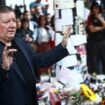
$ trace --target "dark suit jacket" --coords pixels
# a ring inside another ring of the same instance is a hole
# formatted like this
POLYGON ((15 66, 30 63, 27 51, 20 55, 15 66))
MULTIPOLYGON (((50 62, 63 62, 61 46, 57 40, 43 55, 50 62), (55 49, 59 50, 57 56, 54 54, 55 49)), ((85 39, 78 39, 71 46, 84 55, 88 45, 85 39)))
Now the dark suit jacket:
MULTIPOLYGON (((29 89, 25 83, 25 80, 18 67, 15 60, 11 66, 10 70, 7 72, 5 72, 0 66, 0 105, 33 105, 37 105, 36 93, 35 91, 34 95, 32 96, 30 96, 29 89), (31 97, 34 99, 33 103, 30 104, 30 101, 31 97)), ((46 67, 55 63, 63 58, 68 55, 68 53, 67 49, 62 47, 61 44, 57 46, 57 47, 50 51, 42 54, 38 54, 34 52, 31 51, 24 41, 19 38, 14 38, 14 40, 19 48, 20 48, 26 58, 26 62, 27 60, 29 67, 30 65, 30 69, 32 72, 32 74, 35 80, 35 70, 36 70, 41 67, 46 67)), ((3 48, 4 48, 2 44, 0 44, 0 65, 2 62, 2 56, 3 48)), ((20 57, 20 61, 21 63, 21 59, 20 57)), ((35 90, 36 91, 36 88, 35 90)))

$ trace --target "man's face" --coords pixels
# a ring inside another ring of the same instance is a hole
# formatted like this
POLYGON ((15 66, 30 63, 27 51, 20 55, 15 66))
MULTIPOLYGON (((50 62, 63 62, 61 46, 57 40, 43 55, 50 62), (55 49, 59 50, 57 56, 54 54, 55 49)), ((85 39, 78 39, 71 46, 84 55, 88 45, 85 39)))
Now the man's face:
POLYGON ((8 42, 12 40, 16 32, 16 18, 14 13, 12 12, 8 12, 10 13, 1 13, 0 16, 0 40, 6 42, 8 42))

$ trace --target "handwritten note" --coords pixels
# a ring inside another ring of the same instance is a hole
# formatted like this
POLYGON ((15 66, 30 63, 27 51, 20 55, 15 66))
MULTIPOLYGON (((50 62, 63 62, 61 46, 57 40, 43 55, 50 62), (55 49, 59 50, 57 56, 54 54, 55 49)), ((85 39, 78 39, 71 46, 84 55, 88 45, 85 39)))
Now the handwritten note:
POLYGON ((81 74, 75 71, 65 68, 61 68, 61 71, 60 71, 58 80, 63 83, 63 84, 68 85, 74 88, 79 88, 81 82, 83 82, 83 79, 81 74))

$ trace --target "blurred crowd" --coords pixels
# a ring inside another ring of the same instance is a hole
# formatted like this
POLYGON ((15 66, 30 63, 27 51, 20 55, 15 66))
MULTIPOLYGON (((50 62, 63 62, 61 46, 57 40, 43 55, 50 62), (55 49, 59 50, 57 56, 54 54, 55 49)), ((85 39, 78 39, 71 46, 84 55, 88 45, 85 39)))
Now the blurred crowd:
MULTIPOLYGON (((24 10, 25 11, 21 12, 20 8, 16 5, 14 9, 16 14, 16 19, 17 17, 16 21, 17 27, 16 35, 24 39, 29 46, 32 46, 33 50, 34 50, 39 53, 47 51, 55 47, 55 37, 54 20, 54 15, 51 15, 48 11, 49 5, 47 4, 45 5, 41 3, 41 0, 37 0, 29 4, 30 10, 28 11, 25 6, 24 9, 24 10)), ((39 74, 42 74, 40 73, 47 70, 43 69, 41 69, 40 71, 39 69, 39 74)), ((47 68, 45 69, 51 69, 51 67, 47 68)))
MULTIPOLYGON (((15 11, 17 19, 17 30, 16 35, 17 35, 25 40, 27 44, 31 45, 33 49, 39 53, 47 51, 55 47, 55 38, 54 19, 54 15, 51 15, 48 10, 49 10, 49 4, 44 5, 41 1, 42 0, 35 0, 35 1, 30 3, 29 8, 30 6, 30 10, 28 11, 25 6, 23 12, 19 11, 19 8, 15 7, 15 11)), ((105 9, 100 6, 98 2, 93 2, 90 7, 90 13, 87 20, 86 24, 86 28, 83 25, 82 28, 86 29, 87 38, 86 51, 87 49, 87 64, 89 73, 91 73, 95 72, 101 74, 99 73, 104 73, 105 63, 104 50, 104 45, 105 39, 104 35, 105 31, 105 9), (103 48, 101 45, 102 42, 103 48), (95 50, 95 54, 94 52, 95 50), (98 46, 100 47, 97 47, 98 46)), ((44 71, 47 71, 45 70, 41 69, 39 74, 44 71)), ((46 68, 48 72, 50 68, 51 70, 51 67, 47 68, 46 68)))

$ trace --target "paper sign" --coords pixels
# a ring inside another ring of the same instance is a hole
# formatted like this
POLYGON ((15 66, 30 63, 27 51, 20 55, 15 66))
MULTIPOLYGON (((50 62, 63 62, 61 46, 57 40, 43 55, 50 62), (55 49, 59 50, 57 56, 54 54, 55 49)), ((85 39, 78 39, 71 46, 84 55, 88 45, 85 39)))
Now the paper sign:
POLYGON ((61 68, 61 72, 60 70, 58 81, 62 82, 63 84, 68 85, 74 88, 79 88, 81 82, 82 83, 83 82, 83 78, 81 74, 75 71, 65 68, 61 68))
POLYGON ((76 55, 68 55, 70 56, 66 56, 66 57, 62 59, 62 67, 67 67, 76 66, 78 63, 76 55))
POLYGON ((74 46, 76 46, 87 43, 87 36, 85 35, 71 35, 71 37, 70 38, 74 46))
POLYGON ((58 32, 62 32, 62 26, 63 22, 62 24, 62 19, 55 19, 55 30, 58 32))
POLYGON ((76 1, 76 11, 77 9, 76 13, 77 11, 77 16, 79 16, 83 18, 84 18, 85 14, 84 5, 84 1, 80 0, 76 1))
POLYGON ((54 0, 54 8, 56 9, 60 9, 73 8, 74 6, 74 0, 54 0))
POLYGON ((65 25, 73 25, 73 13, 72 9, 65 9, 61 10, 62 23, 63 27, 65 25))

